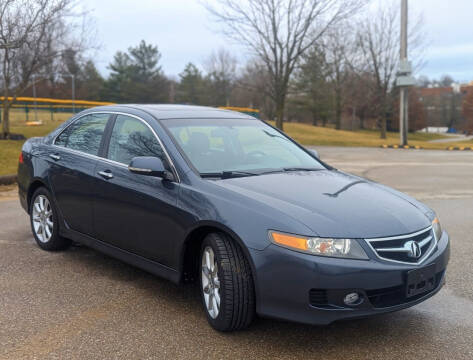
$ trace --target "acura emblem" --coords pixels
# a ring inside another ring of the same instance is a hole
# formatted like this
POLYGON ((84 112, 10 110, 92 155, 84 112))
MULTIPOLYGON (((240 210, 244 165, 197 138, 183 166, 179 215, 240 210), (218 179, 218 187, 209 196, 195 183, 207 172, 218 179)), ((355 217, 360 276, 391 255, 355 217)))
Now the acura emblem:
POLYGON ((408 251, 408 256, 416 259, 420 257, 421 255, 421 249, 418 243, 414 241, 407 241, 404 246, 408 251))

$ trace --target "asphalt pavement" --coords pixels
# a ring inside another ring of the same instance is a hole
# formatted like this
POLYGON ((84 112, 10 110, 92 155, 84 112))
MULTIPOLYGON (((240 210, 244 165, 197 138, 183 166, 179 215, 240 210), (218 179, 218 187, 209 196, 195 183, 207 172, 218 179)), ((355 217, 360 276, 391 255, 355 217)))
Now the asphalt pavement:
POLYGON ((277 359, 473 359, 473 166, 473 152, 446 152, 440 151, 317 147, 322 159, 340 169, 361 175, 411 194, 436 210, 443 226, 451 235, 451 260, 447 275, 447 284, 436 296, 410 309, 373 318, 335 323, 325 327, 315 327, 260 318, 246 331, 223 335, 207 326, 196 285, 178 286, 85 247, 73 247, 66 252, 46 253, 36 246, 30 231, 28 218, 19 205, 14 189, 0 194, 0 359, 226 359, 270 358, 277 359))

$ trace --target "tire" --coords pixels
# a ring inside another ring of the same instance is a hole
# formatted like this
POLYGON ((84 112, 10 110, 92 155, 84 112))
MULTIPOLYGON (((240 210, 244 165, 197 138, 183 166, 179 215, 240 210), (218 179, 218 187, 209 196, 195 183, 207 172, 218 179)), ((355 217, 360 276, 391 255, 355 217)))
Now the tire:
POLYGON ((30 205, 30 221, 32 232, 37 243, 40 248, 47 251, 56 251, 65 249, 69 247, 72 241, 59 236, 59 225, 56 206, 50 193, 46 188, 40 186, 34 193, 30 205))
POLYGON ((226 332, 240 330, 249 326, 255 315, 255 296, 254 285, 250 266, 242 250, 230 237, 222 233, 213 233, 206 236, 202 244, 200 255, 200 266, 199 273, 201 298, 208 321, 215 330, 226 332), (215 313, 214 309, 216 304, 213 299, 217 300, 217 296, 220 300, 215 313), (208 260, 207 255, 211 255, 212 251, 214 260, 208 260), (215 265, 209 269, 208 263, 215 265))

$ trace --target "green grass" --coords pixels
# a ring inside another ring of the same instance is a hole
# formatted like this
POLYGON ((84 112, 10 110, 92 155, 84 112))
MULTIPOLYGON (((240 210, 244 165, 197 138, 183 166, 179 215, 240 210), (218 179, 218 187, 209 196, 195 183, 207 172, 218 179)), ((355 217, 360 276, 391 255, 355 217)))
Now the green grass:
MULTIPOLYGON (((330 128, 318 127, 306 124, 294 123, 284 123, 284 129, 287 134, 299 142, 304 145, 348 146, 359 147, 379 147, 384 144, 390 145, 399 144, 399 137, 398 133, 387 133, 387 139, 379 139, 379 132, 370 130, 352 131, 337 130, 330 128)), ((11 132, 23 134, 27 138, 46 135, 71 116, 73 114, 54 114, 54 118, 52 121, 49 111, 38 111, 38 120, 42 121, 44 125, 36 126, 27 126, 24 112, 15 108, 11 114, 11 132)), ((18 158, 24 141, 0 140, 0 175, 13 174, 17 172, 18 158)), ((409 144, 421 146, 426 149, 444 149, 449 146, 464 147, 468 147, 473 146, 473 141, 445 143, 430 143, 427 141, 446 137, 438 134, 415 133, 409 135, 409 144)), ((29 119, 30 121, 34 120, 34 114, 30 112, 29 119)))
MULTIPOLYGON (((51 120, 50 111, 38 111, 38 120, 42 121, 44 125, 34 126, 27 126, 25 114, 22 110, 13 109, 10 114, 10 129, 11 133, 22 134, 27 138, 46 135, 58 126, 64 121, 68 119, 72 114, 62 113, 54 114, 53 120, 51 120)), ((17 172, 18 160, 21 149, 24 141, 4 140, 0 140, 0 175, 14 174, 17 172)), ((30 112, 29 117, 29 121, 34 121, 34 114, 30 112)))
MULTIPOLYGON (((304 145, 346 146, 349 147, 379 147, 383 145, 394 145, 399 144, 399 133, 388 132, 387 139, 380 139, 379 131, 369 130, 350 131, 340 130, 336 130, 332 128, 327 128, 298 123, 284 123, 284 130, 289 136, 304 145)), ((445 138, 442 134, 421 133, 408 134, 409 145, 420 146, 425 149, 445 149, 449 146, 471 146, 473 142, 431 143, 427 141, 432 140, 445 138)))

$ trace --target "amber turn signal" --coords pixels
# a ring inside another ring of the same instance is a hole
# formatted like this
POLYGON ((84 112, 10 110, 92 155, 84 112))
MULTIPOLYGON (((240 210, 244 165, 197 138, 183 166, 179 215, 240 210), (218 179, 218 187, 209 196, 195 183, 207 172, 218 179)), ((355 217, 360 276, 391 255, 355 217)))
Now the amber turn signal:
POLYGON ((275 243, 276 243, 283 246, 297 249, 305 251, 308 251, 307 238, 300 237, 292 235, 274 232, 270 232, 270 235, 275 243))

